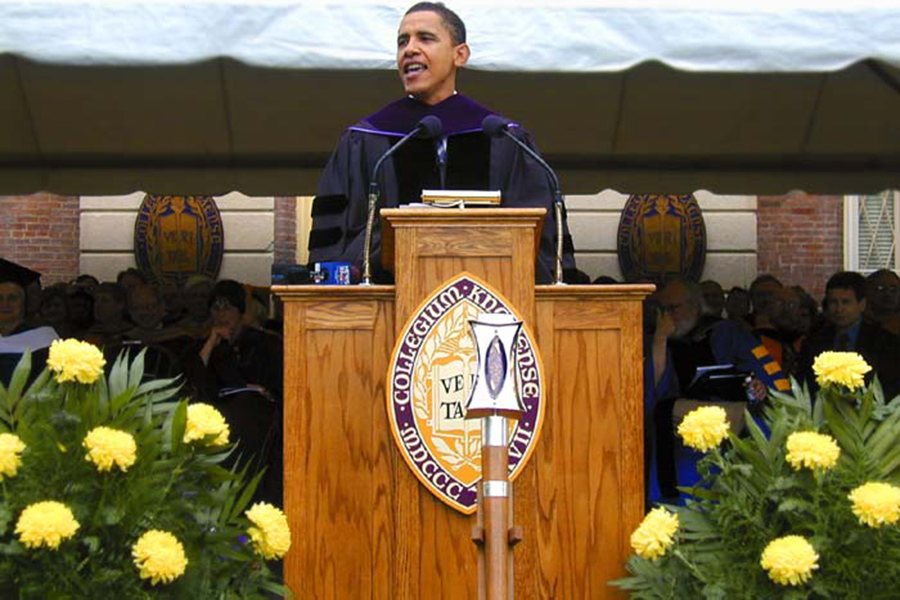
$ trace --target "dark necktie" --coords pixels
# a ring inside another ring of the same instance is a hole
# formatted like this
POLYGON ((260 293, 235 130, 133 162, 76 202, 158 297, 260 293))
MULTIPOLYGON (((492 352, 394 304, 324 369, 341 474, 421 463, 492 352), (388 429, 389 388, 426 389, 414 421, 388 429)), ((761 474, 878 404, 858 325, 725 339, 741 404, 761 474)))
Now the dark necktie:
POLYGON ((843 333, 838 336, 836 346, 836 350, 841 351, 846 351, 850 350, 850 337, 847 333, 843 333))

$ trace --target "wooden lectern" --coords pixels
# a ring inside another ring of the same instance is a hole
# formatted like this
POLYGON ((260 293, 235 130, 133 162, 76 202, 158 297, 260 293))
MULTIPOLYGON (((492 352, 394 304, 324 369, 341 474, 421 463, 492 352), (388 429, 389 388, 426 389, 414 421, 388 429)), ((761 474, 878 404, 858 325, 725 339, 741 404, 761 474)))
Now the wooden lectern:
POLYGON ((623 598, 607 581, 623 575, 630 534, 643 518, 642 299, 654 289, 652 285, 610 285, 534 286, 534 262, 544 209, 384 209, 384 254, 394 262, 395 286, 273 286, 285 302, 285 367, 284 456, 285 508, 293 534, 293 545, 285 560, 286 579, 298 599, 476 599, 478 568, 471 536, 475 517, 464 516, 439 501, 420 484, 394 446, 386 409, 385 379, 396 335, 422 300, 449 277, 465 270, 491 284, 513 303, 535 333, 547 376, 545 391, 546 412, 541 437, 532 458, 514 484, 515 523, 524 529, 524 541, 515 547, 515 598, 623 598))

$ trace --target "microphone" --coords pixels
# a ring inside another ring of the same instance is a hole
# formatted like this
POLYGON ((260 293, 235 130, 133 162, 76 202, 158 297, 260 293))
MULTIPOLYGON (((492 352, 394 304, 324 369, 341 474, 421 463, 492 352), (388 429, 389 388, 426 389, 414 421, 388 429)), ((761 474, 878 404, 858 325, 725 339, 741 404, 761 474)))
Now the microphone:
POLYGON ((557 175, 540 154, 512 133, 509 128, 518 127, 518 125, 510 120, 499 115, 492 114, 485 117, 482 122, 482 128, 485 134, 492 138, 503 135, 509 138, 529 156, 533 158, 545 171, 550 178, 553 188, 553 198, 556 221, 556 238, 557 236, 555 267, 555 285, 563 285, 562 266, 563 244, 563 227, 562 222, 563 200, 560 184, 557 175))
POLYGON ((380 194, 380 190, 377 180, 377 175, 386 159, 415 136, 421 139, 430 139, 438 137, 442 131, 442 122, 437 116, 427 115, 420 120, 413 129, 394 144, 377 160, 371 174, 369 187, 367 219, 363 255, 363 274, 361 285, 371 285, 371 267, 370 260, 372 231, 374 226, 374 219, 376 207, 380 194))

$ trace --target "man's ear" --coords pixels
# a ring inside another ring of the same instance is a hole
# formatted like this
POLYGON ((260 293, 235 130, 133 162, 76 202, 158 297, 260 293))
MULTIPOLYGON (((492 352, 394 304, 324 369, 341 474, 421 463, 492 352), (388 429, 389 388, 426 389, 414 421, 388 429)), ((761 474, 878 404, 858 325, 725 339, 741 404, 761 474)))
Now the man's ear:
POLYGON ((458 45, 454 49, 454 65, 458 68, 464 66, 467 62, 470 55, 470 49, 467 43, 463 43, 458 45))

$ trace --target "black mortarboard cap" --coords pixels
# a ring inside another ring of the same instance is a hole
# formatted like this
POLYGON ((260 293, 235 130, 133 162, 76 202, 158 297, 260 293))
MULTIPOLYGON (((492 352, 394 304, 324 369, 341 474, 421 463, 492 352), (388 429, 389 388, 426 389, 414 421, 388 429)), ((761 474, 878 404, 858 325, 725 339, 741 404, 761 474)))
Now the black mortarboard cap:
POLYGON ((22 287, 23 289, 35 281, 40 280, 41 274, 33 270, 8 260, 4 258, 0 258, 0 283, 14 283, 22 287))

